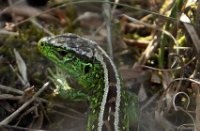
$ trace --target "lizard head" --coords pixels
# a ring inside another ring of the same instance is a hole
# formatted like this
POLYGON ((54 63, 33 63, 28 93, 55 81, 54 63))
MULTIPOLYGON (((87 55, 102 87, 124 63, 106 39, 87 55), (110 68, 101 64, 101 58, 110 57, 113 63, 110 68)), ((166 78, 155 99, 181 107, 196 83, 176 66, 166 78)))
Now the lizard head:
POLYGON ((80 84, 84 87, 87 88, 91 87, 95 82, 97 79, 102 78, 103 72, 102 66, 101 66, 100 62, 96 59, 95 54, 96 56, 96 44, 93 42, 89 40, 85 39, 73 34, 63 34, 65 35, 61 35, 50 37, 45 37, 41 39, 38 43, 38 47, 39 51, 51 61, 53 62, 66 72, 74 79, 80 84))

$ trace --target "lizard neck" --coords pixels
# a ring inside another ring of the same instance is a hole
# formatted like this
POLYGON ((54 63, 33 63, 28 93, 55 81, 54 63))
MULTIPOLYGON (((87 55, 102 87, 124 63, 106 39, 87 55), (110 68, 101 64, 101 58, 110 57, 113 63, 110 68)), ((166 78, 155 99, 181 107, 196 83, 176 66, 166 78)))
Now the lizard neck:
POLYGON ((104 123, 105 127, 106 126, 105 128, 109 129, 110 128, 116 130, 114 131, 118 131, 119 129, 119 110, 121 98, 121 90, 120 81, 117 70, 114 64, 107 54, 106 54, 104 50, 102 50, 98 45, 97 47, 98 52, 97 50, 96 58, 101 64, 103 68, 104 72, 104 88, 103 97, 101 103, 99 116, 98 121, 98 131, 101 131, 104 123), (113 115, 110 115, 114 113, 114 117, 113 115))

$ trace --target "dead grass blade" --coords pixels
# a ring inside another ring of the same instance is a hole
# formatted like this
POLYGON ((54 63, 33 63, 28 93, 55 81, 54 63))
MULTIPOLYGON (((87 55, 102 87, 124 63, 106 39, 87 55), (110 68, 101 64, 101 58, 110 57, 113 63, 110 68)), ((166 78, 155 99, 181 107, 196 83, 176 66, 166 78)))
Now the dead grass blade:
POLYGON ((21 75, 17 74, 18 77, 21 81, 25 88, 26 87, 30 86, 30 84, 27 77, 27 67, 24 61, 19 53, 15 48, 14 50, 14 54, 15 54, 16 61, 19 71, 20 74, 21 75))

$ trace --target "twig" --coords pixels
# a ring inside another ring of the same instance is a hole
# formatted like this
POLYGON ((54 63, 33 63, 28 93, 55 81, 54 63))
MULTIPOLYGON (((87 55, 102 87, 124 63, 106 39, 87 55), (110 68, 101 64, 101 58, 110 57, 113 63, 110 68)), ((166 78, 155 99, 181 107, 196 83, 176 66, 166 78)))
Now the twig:
POLYGON ((196 60, 196 57, 193 57, 192 59, 182 66, 176 67, 178 68, 173 68, 169 69, 168 67, 168 69, 162 68, 158 68, 144 65, 140 65, 141 67, 153 70, 157 71, 168 72, 172 71, 171 72, 173 71, 179 70, 182 68, 183 68, 187 66, 196 60))
POLYGON ((150 25, 152 24, 145 23, 141 21, 136 19, 124 14, 121 15, 123 16, 129 20, 133 22, 141 24, 149 28, 163 32, 164 34, 168 36, 173 40, 177 47, 179 44, 175 37, 169 32, 168 31, 161 28, 155 25, 150 25))
POLYGON ((39 23, 38 24, 37 20, 34 18, 30 20, 33 24, 42 30, 46 33, 51 36, 54 36, 54 34, 47 29, 45 28, 39 23))
POLYGON ((11 92, 16 93, 22 95, 24 94, 24 92, 18 89, 13 88, 8 86, 5 86, 0 84, 0 89, 3 90, 8 91, 6 92, 11 92))
POLYGON ((34 101, 47 87, 49 84, 49 82, 45 83, 39 91, 30 99, 20 107, 14 112, 9 116, 2 121, 0 123, 0 127, 3 125, 5 125, 12 121, 19 113, 34 101))
POLYGON ((112 39, 112 33, 111 29, 112 31, 111 26, 111 9, 110 5, 109 0, 103 0, 106 2, 104 3, 103 4, 104 18, 105 20, 107 32, 107 36, 108 48, 108 53, 111 59, 113 59, 113 54, 112 39))
POLYGON ((1 94, 0 96, 0 100, 6 100, 4 99, 9 100, 18 100, 22 99, 22 96, 15 96, 8 94, 1 94))

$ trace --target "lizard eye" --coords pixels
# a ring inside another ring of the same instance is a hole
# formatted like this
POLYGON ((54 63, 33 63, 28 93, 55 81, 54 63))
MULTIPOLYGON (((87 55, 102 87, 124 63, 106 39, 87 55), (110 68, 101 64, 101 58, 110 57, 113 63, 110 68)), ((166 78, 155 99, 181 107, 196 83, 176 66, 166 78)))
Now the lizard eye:
POLYGON ((84 72, 85 74, 90 72, 92 68, 91 69, 91 65, 86 65, 84 68, 84 72))
POLYGON ((68 53, 69 52, 63 51, 58 51, 59 56, 61 57, 65 57, 68 53))
POLYGON ((64 62, 69 62, 75 59, 75 55, 74 57, 70 52, 61 50, 62 51, 57 51, 56 53, 58 58, 64 62))
POLYGON ((40 44, 41 47, 45 46, 45 44, 46 43, 42 42, 40 44))

